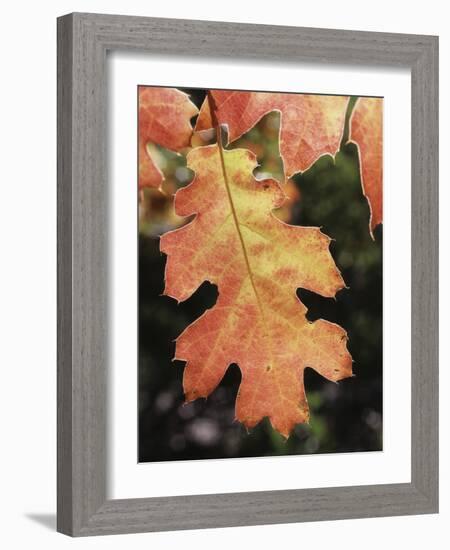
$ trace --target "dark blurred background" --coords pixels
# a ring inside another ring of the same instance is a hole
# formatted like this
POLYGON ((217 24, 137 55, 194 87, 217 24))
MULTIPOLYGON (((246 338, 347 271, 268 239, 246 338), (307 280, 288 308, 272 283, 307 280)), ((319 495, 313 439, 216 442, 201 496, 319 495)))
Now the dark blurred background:
MULTIPOLYGON (((356 98, 352 98, 347 113, 347 123, 340 150, 334 159, 328 156, 322 157, 305 173, 292 179, 286 189, 290 200, 275 214, 290 224, 321 227, 323 232, 332 237, 331 251, 348 287, 338 293, 335 301, 300 289, 298 295, 307 307, 309 320, 323 318, 341 325, 349 334, 348 348, 354 359, 354 377, 336 384, 327 381, 310 368, 305 370, 305 385, 311 416, 310 425, 298 425, 287 441, 274 431, 267 418, 249 432, 234 420, 234 404, 241 377, 237 364, 230 366, 222 382, 208 398, 185 404, 182 389, 183 362, 173 361, 176 337, 216 301, 217 291, 215 286, 205 282, 190 299, 178 306, 173 298, 163 297, 165 256, 159 252, 159 235, 186 222, 173 213, 173 192, 192 181, 193 174, 186 166, 185 157, 156 147, 151 148, 165 174, 164 193, 147 189, 141 194, 139 236, 139 462, 216 458, 369 451, 382 450, 382 226, 377 227, 374 241, 369 234, 369 208, 361 190, 358 155, 355 145, 347 144, 349 116, 356 98)), ((256 177, 283 176, 278 144, 279 113, 270 113, 231 147, 246 147, 254 151, 261 164, 255 172, 256 177)), ((205 96, 205 90, 183 89, 199 107, 205 96)))

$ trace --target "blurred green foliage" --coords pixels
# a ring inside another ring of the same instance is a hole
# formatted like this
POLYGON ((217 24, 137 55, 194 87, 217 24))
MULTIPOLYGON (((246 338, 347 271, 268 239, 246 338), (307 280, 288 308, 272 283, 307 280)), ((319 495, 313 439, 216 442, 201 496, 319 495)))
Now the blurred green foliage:
MULTIPOLYGON (((290 184, 288 206, 276 213, 280 218, 293 224, 319 227, 332 238, 331 251, 348 287, 340 292, 335 299, 327 299, 301 289, 297 294, 308 308, 308 319, 323 318, 339 324, 347 330, 349 337, 348 346, 354 360, 354 377, 335 384, 327 381, 310 368, 305 371, 305 384, 311 415, 310 425, 298 425, 287 441, 272 429, 267 418, 249 433, 234 418, 234 403, 241 376, 236 364, 230 367, 221 383, 208 399, 184 404, 182 388, 183 362, 172 361, 177 336, 217 300, 217 288, 205 282, 190 299, 178 305, 168 297, 163 297, 165 257, 159 251, 159 234, 186 222, 173 214, 173 192, 191 181, 193 175, 186 167, 185 157, 162 150, 158 152, 165 160, 165 194, 155 191, 145 191, 141 199, 139 250, 139 462, 152 461, 382 450, 382 226, 376 228, 374 240, 369 233, 369 209, 361 189, 358 154, 355 145, 347 143, 348 127, 335 159, 323 156, 304 174, 295 176, 290 184)), ((278 147, 279 115, 271 112, 231 147, 249 147, 257 156, 260 164, 255 171, 256 176, 282 178, 282 166, 278 147)), ((185 90, 200 107, 205 94, 204 90, 185 90)), ((346 121, 355 102, 352 98, 346 121)))

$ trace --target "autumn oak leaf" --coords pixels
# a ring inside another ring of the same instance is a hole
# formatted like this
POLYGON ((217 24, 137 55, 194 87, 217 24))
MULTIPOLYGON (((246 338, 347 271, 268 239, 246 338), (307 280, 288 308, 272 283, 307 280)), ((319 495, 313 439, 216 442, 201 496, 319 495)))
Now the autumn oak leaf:
POLYGON ((309 412, 303 380, 305 368, 310 367, 332 382, 352 376, 352 360, 346 346, 347 335, 342 327, 324 320, 310 321, 306 318, 307 308, 297 297, 296 290, 302 288, 332 298, 345 285, 329 251, 330 239, 317 228, 288 225, 275 217, 272 211, 283 204, 285 196, 280 184, 274 180, 257 181, 252 174, 257 164, 255 155, 246 149, 225 150, 218 144, 192 149, 187 156, 188 167, 196 174, 191 184, 177 191, 175 198, 176 213, 181 216, 195 215, 191 223, 161 236, 161 249, 167 256, 164 293, 180 302, 189 298, 205 280, 217 286, 219 295, 216 304, 195 321, 177 338, 175 358, 186 362, 183 380, 186 401, 209 396, 220 382, 230 364, 235 363, 240 367, 242 378, 236 401, 236 418, 249 429, 268 416, 273 427, 287 438, 296 424, 308 422, 309 412))
POLYGON ((382 98, 361 97, 357 100, 351 116, 349 140, 357 145, 359 154, 361 182, 364 194, 368 201, 370 209, 370 231, 372 236, 376 226, 382 222, 383 180, 383 102, 382 98))
MULTIPOLYGON (((306 171, 320 156, 328 154, 334 156, 339 149, 344 130, 345 116, 349 98, 345 96, 317 95, 283 93, 212 90, 211 93, 215 103, 215 114, 219 123, 228 127, 229 142, 233 142, 253 127, 263 116, 272 111, 279 111, 281 116, 280 127, 280 153, 284 165, 285 177, 288 178, 297 173, 306 171)), ((194 132, 202 133, 214 126, 211 115, 209 102, 207 98, 201 108, 194 132)))
POLYGON ((164 179, 163 173, 149 153, 147 145, 151 143, 164 147, 175 152, 179 152, 190 146, 190 142, 192 134, 191 118, 198 113, 198 109, 190 100, 188 95, 174 88, 140 86, 138 91, 139 97, 139 189, 147 187, 160 188, 164 179))

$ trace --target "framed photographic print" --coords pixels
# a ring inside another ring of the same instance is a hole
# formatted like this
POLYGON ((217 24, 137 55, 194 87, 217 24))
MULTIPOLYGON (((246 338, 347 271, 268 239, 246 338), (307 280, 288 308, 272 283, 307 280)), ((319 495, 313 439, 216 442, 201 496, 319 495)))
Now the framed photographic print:
POLYGON ((434 513, 438 510, 437 215, 438 110, 437 37, 71 13, 58 22, 58 531, 75 536, 410 514, 434 513))

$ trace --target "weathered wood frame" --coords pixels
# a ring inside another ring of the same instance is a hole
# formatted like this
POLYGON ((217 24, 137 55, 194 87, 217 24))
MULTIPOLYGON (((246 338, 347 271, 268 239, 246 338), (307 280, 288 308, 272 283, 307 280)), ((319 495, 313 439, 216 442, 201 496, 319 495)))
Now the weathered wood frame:
POLYGON ((75 13, 58 19, 58 511, 57 530, 73 536, 310 521, 381 516, 434 513, 438 511, 438 37, 425 36, 119 16, 75 13), (412 482, 399 484, 119 500, 106 500, 106 401, 108 304, 107 300, 108 194, 106 147, 106 51, 125 49, 152 54, 239 57, 280 61, 300 61, 409 67, 412 76, 412 482))

